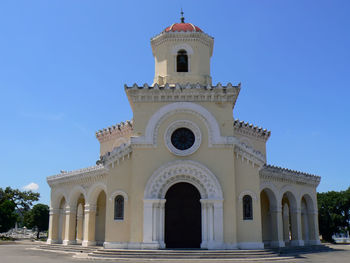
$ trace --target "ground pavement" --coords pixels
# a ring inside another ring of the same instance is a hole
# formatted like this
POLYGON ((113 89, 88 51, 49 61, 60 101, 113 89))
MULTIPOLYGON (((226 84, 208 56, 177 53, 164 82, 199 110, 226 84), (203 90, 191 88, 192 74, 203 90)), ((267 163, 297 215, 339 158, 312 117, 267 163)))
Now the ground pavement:
MULTIPOLYGON (((74 254, 70 253, 53 252, 35 249, 40 244, 27 242, 17 243, 8 243, 4 242, 0 244, 0 263, 18 263, 22 262, 29 263, 72 263, 87 262, 106 263, 117 262, 126 263, 124 262, 133 263, 145 263, 143 262, 162 263, 168 262, 177 263, 190 263, 204 262, 208 263, 227 262, 246 262, 248 261, 212 260, 198 260, 194 261, 178 260, 161 260, 157 261, 151 260, 144 261, 136 260, 124 260, 114 261, 103 259, 90 259, 73 257, 74 254)), ((289 260, 285 262, 328 263, 350 263, 350 245, 328 245, 334 250, 325 252, 302 254, 298 255, 296 260, 289 260)), ((264 261, 264 263, 269 263, 269 261, 264 261)))

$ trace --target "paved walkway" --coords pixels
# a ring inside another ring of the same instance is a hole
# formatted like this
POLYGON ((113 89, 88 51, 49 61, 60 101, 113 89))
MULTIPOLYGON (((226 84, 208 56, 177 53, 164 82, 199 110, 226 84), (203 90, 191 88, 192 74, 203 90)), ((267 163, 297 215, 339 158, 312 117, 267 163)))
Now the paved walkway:
MULTIPOLYGON (((117 262, 119 261, 114 261, 101 259, 95 260, 80 258, 73 258, 73 254, 67 253, 52 252, 32 249, 37 245, 28 243, 16 244, 2 244, 0 246, 0 263, 17 263, 21 262, 30 263, 68 263, 91 262, 106 263, 117 262)), ((334 251, 300 255, 298 260, 293 262, 320 263, 350 263, 350 245, 330 245, 330 247, 334 249, 334 251)), ((132 260, 122 260, 123 263, 128 262, 133 263, 152 262, 156 263, 173 262, 189 263, 194 261, 175 260, 163 261, 156 261, 150 260, 146 261, 132 260)), ((205 260, 206 263, 229 262, 229 260, 222 261, 214 260, 205 260)), ((235 263, 248 261, 231 261, 235 263)), ((269 263, 268 261, 264 261, 265 263, 269 263)))

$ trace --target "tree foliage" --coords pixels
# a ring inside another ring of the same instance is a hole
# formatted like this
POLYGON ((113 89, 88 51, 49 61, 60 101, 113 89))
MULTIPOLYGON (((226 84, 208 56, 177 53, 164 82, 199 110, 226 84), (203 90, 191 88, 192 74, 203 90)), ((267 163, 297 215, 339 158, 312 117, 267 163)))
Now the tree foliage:
POLYGON ((346 190, 337 192, 333 191, 322 193, 317 194, 319 214, 319 227, 320 233, 325 241, 333 242, 332 236, 337 233, 345 232, 350 230, 349 226, 350 218, 350 187, 346 190))
POLYGON ((21 217, 23 217, 26 212, 29 211, 34 202, 39 200, 40 195, 39 193, 35 193, 31 191, 21 191, 17 189, 13 189, 9 187, 4 189, 0 188, 0 233, 8 231, 12 227, 14 227, 16 221, 21 217))
POLYGON ((32 209, 26 213, 25 218, 25 223, 27 227, 32 228, 36 228, 37 230, 37 237, 39 240, 39 235, 41 231, 45 231, 48 230, 49 218, 49 206, 48 206, 44 204, 35 204, 32 209))

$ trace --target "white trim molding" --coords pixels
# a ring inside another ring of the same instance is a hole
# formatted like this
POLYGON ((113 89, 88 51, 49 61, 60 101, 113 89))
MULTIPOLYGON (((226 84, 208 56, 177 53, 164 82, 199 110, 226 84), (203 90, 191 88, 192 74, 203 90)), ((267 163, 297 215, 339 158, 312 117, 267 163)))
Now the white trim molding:
POLYGON ((181 156, 187 156, 192 154, 197 151, 197 150, 200 146, 201 142, 201 133, 199 128, 194 122, 186 120, 179 120, 174 122, 173 122, 168 126, 164 135, 164 140, 167 147, 169 151, 176 155, 181 156), (180 128, 186 128, 192 131, 195 137, 195 140, 193 145, 188 149, 184 150, 180 150, 178 149, 172 144, 171 139, 173 132, 180 128))
POLYGON ((172 48, 171 52, 171 54, 176 55, 177 55, 178 51, 183 50, 185 50, 189 56, 190 55, 193 54, 193 50, 192 48, 189 44, 183 43, 181 44, 176 45, 172 48))
POLYGON ((223 194, 221 186, 215 175, 207 168, 203 164, 190 160, 177 160, 164 165, 155 171, 148 181, 144 193, 143 242, 146 244, 158 244, 159 249, 165 247, 164 239, 165 217, 165 196, 168 189, 173 185, 179 182, 187 182, 193 185, 197 188, 201 195, 202 223, 202 239, 201 248, 214 249, 224 249, 225 245, 223 241, 223 194))
POLYGON ((157 147, 157 141, 159 128, 162 122, 166 119, 175 114, 182 113, 188 113, 194 115, 204 122, 208 130, 209 138, 208 146, 211 147, 214 145, 233 145, 233 142, 237 140, 237 139, 233 137, 229 137, 221 136, 220 128, 218 123, 215 117, 206 109, 202 106, 198 104, 190 102, 177 102, 169 104, 162 107, 155 113, 152 116, 149 120, 146 127, 144 136, 135 137, 131 137, 131 144, 134 145, 148 147, 157 147))
POLYGON ((144 195, 144 199, 157 199, 164 198, 167 190, 176 182, 188 182, 194 184, 198 189, 203 199, 212 199, 219 200, 223 199, 223 194, 221 186, 215 175, 204 165, 196 161, 188 160, 176 160, 166 164, 157 169, 149 179, 146 185, 144 195))
POLYGON ((246 191, 242 191, 239 195, 238 200, 241 201, 242 201, 243 197, 246 195, 247 195, 251 196, 254 201, 256 202, 258 200, 257 196, 254 192, 249 190, 244 190, 246 191))
POLYGON ((121 195, 124 197, 124 201, 128 201, 128 197, 127 193, 121 190, 117 190, 115 191, 110 195, 109 200, 112 201, 113 201, 116 196, 121 195))

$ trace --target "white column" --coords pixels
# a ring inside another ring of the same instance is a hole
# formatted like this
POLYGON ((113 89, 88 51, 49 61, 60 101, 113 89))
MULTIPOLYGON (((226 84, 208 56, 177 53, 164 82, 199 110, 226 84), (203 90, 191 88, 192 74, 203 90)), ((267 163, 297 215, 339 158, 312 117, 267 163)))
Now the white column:
POLYGON ((66 209, 65 213, 66 217, 65 238, 63 241, 64 246, 65 245, 68 245, 75 244, 76 240, 75 239, 75 233, 76 227, 75 229, 76 221, 76 209, 73 207, 67 206, 66 209))
POLYGON ((48 235, 47 244, 53 244, 58 243, 59 220, 60 213, 60 209, 58 209, 50 208, 50 211, 49 216, 50 214, 49 221, 49 228, 48 235))
POLYGON ((153 203, 152 210, 152 241, 157 241, 159 236, 160 229, 159 228, 159 222, 160 224, 159 217, 159 212, 160 208, 159 207, 159 203, 153 203))
POLYGON ((223 200, 215 200, 213 205, 214 213, 214 240, 216 243, 217 248, 218 248, 222 247, 223 239, 223 200))
POLYGON ((87 204, 85 205, 84 216, 84 230, 82 246, 91 246, 96 245, 95 234, 96 211, 96 205, 92 204, 87 204))
POLYGON ((166 199, 160 199, 159 202, 159 234, 158 239, 160 247, 161 248, 165 248, 164 238, 165 226, 165 205, 166 199))
POLYGON ((309 220, 309 225, 310 237, 309 244, 312 245, 317 245, 321 244, 319 237, 319 230, 318 219, 318 215, 317 211, 310 211, 308 216, 309 220))
POLYGON ((201 248, 208 248, 207 245, 208 238, 208 234, 207 215, 207 204, 206 199, 202 199, 200 200, 201 204, 202 213, 201 218, 202 216, 202 239, 201 248))
POLYGON ((302 246, 304 245, 304 241, 302 239, 301 219, 301 212, 300 208, 293 208, 295 209, 291 209, 291 214, 292 232, 292 238, 291 245, 294 246, 302 246))
POLYGON ((145 199, 144 201, 144 205, 143 224, 143 242, 146 243, 150 243, 152 242, 153 226, 153 203, 156 201, 153 199, 145 199))
POLYGON ((271 221, 271 228, 273 236, 271 243, 271 247, 284 247, 285 245, 284 241, 283 240, 283 226, 282 213, 282 209, 281 205, 276 206, 272 206, 270 207, 271 221))
POLYGON ((301 215, 302 225, 302 237, 304 241, 304 244, 307 245, 309 244, 310 234, 309 222, 309 213, 308 215, 307 211, 302 211, 301 215))

